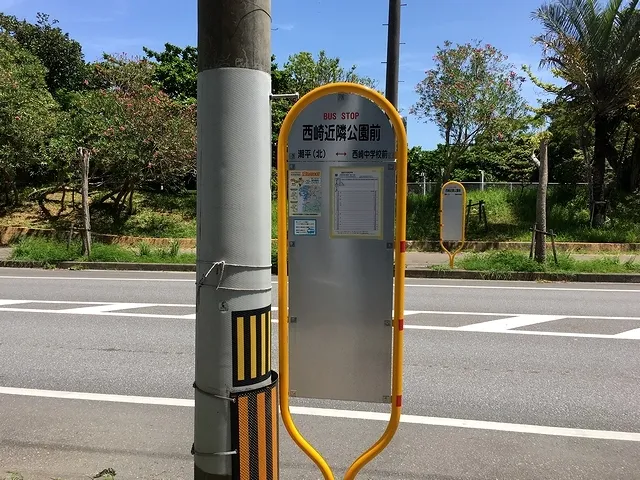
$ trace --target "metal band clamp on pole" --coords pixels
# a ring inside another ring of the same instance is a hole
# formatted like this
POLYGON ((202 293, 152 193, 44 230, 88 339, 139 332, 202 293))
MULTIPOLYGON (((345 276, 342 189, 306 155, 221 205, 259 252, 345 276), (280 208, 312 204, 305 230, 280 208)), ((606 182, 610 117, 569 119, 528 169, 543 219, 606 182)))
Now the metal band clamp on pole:
POLYGON ((287 224, 287 183, 288 164, 287 160, 288 140, 291 129, 298 115, 313 102, 327 95, 342 93, 357 94, 368 99, 384 111, 392 124, 396 139, 396 167, 397 171, 395 216, 396 226, 394 250, 395 274, 394 284, 395 290, 394 300, 391 415, 386 429, 377 442, 355 460, 345 474, 345 480, 353 480, 358 472, 390 443, 399 425, 402 407, 402 384, 405 264, 406 236, 407 165, 408 147, 406 131, 401 117, 393 105, 382 95, 370 88, 354 83, 341 82, 322 86, 313 90, 304 96, 294 105, 285 118, 279 134, 278 145, 278 195, 277 199, 278 233, 278 285, 279 319, 278 326, 279 333, 280 399, 280 410, 285 428, 294 441, 313 462, 318 466, 326 480, 334 480, 334 476, 327 462, 299 432, 291 416, 289 405, 289 359, 288 286, 287 253, 288 245, 287 224))

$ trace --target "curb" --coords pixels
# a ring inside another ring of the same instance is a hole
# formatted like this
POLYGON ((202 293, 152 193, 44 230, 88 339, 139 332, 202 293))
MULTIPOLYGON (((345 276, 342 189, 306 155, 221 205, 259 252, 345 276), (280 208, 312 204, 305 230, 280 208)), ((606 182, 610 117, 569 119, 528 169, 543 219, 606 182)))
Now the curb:
POLYGON ((531 281, 566 282, 589 283, 640 283, 640 274, 608 273, 556 273, 534 272, 501 272, 458 270, 432 270, 420 268, 418 269, 407 269, 405 273, 406 278, 438 279, 476 280, 531 281))
MULTIPOLYGON (((632 253, 640 251, 640 243, 600 243, 578 242, 565 242, 555 241, 557 252, 574 253, 589 253, 593 254, 622 253, 632 253)), ((530 242, 508 241, 493 241, 467 240, 465 244, 463 252, 481 252, 503 250, 530 251, 530 242)), ((428 252, 441 252, 442 250, 439 241, 427 241, 407 240, 407 251, 428 252)))
MULTIPOLYGON (((409 267, 405 271, 406 278, 435 279, 480 280, 568 282, 601 283, 640 283, 640 274, 608 273, 555 273, 533 272, 500 272, 457 270, 435 270, 424 268, 409 267)), ((196 272, 196 264, 162 264, 111 262, 75 262, 67 261, 50 263, 44 262, 6 260, 0 262, 0 268, 41 268, 105 270, 130 271, 170 272, 196 272)), ((272 265, 272 274, 277 275, 277 265, 272 265)))
POLYGON ((169 272, 195 272, 196 268, 195 264, 165 264, 143 263, 107 262, 81 262, 67 261, 53 262, 31 261, 5 260, 0 262, 0 268, 28 268, 49 269, 53 268, 62 269, 73 269, 104 270, 134 271, 169 272))

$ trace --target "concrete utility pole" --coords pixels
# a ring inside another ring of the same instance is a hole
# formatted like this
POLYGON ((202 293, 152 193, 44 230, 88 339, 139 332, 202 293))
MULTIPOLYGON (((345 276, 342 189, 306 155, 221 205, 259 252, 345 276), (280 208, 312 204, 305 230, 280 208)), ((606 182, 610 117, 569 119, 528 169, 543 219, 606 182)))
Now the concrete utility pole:
POLYGON ((400 30, 401 4, 401 0, 389 0, 388 34, 387 47, 386 76, 386 80, 385 97, 398 109, 398 104, 399 63, 400 51, 400 30))
POLYGON ((278 476, 278 455, 277 376, 271 369, 271 238, 270 154, 271 32, 270 0, 198 0, 198 85, 197 260, 195 380, 194 479, 199 480, 276 480, 278 476))

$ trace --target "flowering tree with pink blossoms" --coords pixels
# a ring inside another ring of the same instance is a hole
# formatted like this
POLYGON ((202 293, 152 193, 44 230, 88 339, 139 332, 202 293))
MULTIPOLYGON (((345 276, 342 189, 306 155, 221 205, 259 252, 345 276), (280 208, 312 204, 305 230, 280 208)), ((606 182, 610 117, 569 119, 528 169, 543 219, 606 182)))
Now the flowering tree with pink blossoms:
POLYGON ((522 125, 526 120, 527 109, 526 104, 520 93, 521 86, 525 79, 515 71, 515 67, 507 62, 507 57, 491 44, 482 45, 478 42, 454 45, 447 40, 442 47, 438 47, 433 59, 434 67, 426 71, 426 77, 416 87, 419 98, 409 113, 437 125, 444 140, 444 182, 449 179, 457 161, 469 147, 480 139, 500 141, 509 132, 522 125))

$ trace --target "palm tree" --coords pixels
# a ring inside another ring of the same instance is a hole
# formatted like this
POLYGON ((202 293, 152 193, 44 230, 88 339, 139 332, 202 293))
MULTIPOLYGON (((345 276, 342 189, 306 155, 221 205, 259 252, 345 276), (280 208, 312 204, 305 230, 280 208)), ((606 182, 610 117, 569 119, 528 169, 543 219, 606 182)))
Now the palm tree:
POLYGON ((615 165, 617 151, 612 143, 612 137, 628 109, 640 90, 640 16, 637 7, 640 0, 628 0, 627 5, 623 6, 624 0, 611 0, 603 7, 598 0, 558 0, 553 3, 545 3, 531 15, 542 23, 544 34, 533 39, 544 48, 541 66, 551 67, 558 76, 568 83, 559 95, 587 106, 591 114, 595 132, 592 174, 592 225, 599 226, 605 222, 605 173, 606 161, 615 165))

